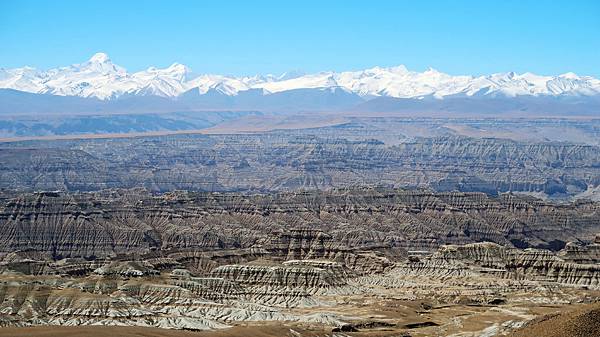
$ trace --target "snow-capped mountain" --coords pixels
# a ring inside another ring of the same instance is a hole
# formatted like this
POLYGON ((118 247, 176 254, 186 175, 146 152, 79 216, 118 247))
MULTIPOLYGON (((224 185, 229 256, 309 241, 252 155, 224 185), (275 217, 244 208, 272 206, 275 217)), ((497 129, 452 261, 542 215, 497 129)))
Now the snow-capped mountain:
POLYGON ((84 63, 43 71, 28 67, 13 69, 0 69, 0 87, 33 93, 43 93, 64 96, 95 97, 104 100, 118 98, 124 96, 146 96, 177 97, 187 92, 195 92, 202 95, 212 91, 228 96, 236 96, 241 92, 260 88, 263 95, 299 89, 330 88, 340 88, 366 98, 381 96, 399 98, 443 97, 502 96, 506 97, 527 96, 593 96, 600 95, 600 80, 587 76, 581 76, 571 73, 554 76, 543 76, 532 74, 499 73, 485 76, 452 76, 432 69, 422 72, 410 71, 403 66, 386 68, 376 67, 361 71, 339 72, 323 72, 315 74, 291 74, 243 77, 216 75, 192 76, 190 69, 183 65, 176 63, 165 69, 151 67, 146 70, 134 73, 130 73, 120 66, 113 64, 110 58, 105 53, 97 53, 84 63))

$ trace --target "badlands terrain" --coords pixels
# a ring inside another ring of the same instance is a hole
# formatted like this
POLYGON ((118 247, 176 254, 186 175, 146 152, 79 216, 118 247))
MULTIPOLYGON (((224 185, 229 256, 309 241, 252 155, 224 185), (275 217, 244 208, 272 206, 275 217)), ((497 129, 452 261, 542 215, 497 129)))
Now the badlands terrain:
POLYGON ((440 191, 484 192, 494 196, 508 191, 558 200, 600 199, 600 122, 596 119, 520 119, 462 118, 450 119, 383 117, 362 117, 328 120, 289 116, 282 120, 242 119, 235 123, 220 124, 199 133, 168 135, 91 136, 82 134, 74 138, 53 140, 43 139, 0 142, 0 189, 26 191, 97 191, 109 188, 145 188, 153 192, 166 192, 176 190, 234 192, 269 192, 373 186, 440 191), (302 127, 310 123, 314 123, 314 127, 302 127))
POLYGON ((104 190, 93 192, 39 192, 5 191, 0 195, 0 269, 2 273, 0 288, 0 335, 13 336, 102 335, 193 336, 501 336, 522 327, 532 329, 535 318, 550 317, 600 299, 600 204, 589 200, 559 203, 511 193, 492 196, 477 192, 439 192, 378 188, 332 189, 328 191, 293 191, 273 193, 175 191, 156 194, 141 188, 104 190))
MULTIPOLYGON (((0 336, 455 336, 587 336, 599 330, 596 321, 600 290, 600 123, 594 118, 504 118, 305 115, 271 115, 216 112, 212 115, 159 114, 151 116, 171 121, 193 118, 200 126, 172 133, 157 127, 155 134, 143 128, 134 134, 73 134, 68 128, 39 137, 34 131, 1 140, 0 152, 0 336)), ((14 130, 63 129, 60 118, 42 128, 33 120, 14 130)), ((119 117, 125 132, 130 118, 146 118, 141 115, 119 117)), ((70 127, 77 129, 89 122, 84 117, 70 127)))
POLYGON ((145 1, 142 6, 131 1, 44 1, 0 0, 0 307, 0 337, 535 337, 600 337, 600 1, 460 1, 308 2, 145 1))

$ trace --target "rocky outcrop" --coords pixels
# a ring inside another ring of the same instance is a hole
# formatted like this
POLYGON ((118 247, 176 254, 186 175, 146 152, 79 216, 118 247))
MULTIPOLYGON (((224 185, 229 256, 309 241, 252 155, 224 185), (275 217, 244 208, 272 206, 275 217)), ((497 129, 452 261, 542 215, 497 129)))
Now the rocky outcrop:
POLYGON ((404 249, 388 244, 375 244, 376 240, 368 240, 364 243, 360 242, 349 243, 347 237, 338 239, 318 229, 303 228, 305 229, 293 229, 276 234, 265 247, 271 257, 279 257, 283 260, 314 260, 319 259, 339 262, 358 273, 373 273, 382 272, 393 265, 393 261, 404 259, 406 255, 404 249))
MULTIPOLYGON (((478 243, 461 246, 444 246, 424 262, 418 263, 409 263, 410 268, 424 268, 420 265, 432 266, 436 267, 439 274, 445 271, 449 275, 456 274, 456 265, 464 266, 466 270, 473 270, 467 266, 475 266, 485 268, 480 271, 506 278, 524 280, 531 280, 600 288, 600 265, 595 263, 583 263, 577 262, 573 255, 578 256, 573 251, 574 247, 571 243, 566 250, 558 253, 554 253, 548 250, 530 249, 522 250, 500 246, 492 243, 478 243)), ((595 245, 577 247, 577 252, 595 250, 595 245)), ((421 269, 421 274, 427 273, 421 269)))
POLYGON ((571 242, 564 246, 566 247, 557 254, 566 261, 577 263, 597 264, 600 263, 600 243, 588 244, 589 245, 578 243, 571 242))
POLYGON ((179 264, 186 267, 191 273, 201 275, 208 275, 211 270, 221 265, 244 263, 269 256, 269 252, 261 248, 243 248, 239 249, 206 250, 188 249, 169 249, 165 254, 170 259, 174 260, 179 264))
MULTIPOLYGON (((494 195, 504 192, 537 193, 548 196, 574 195, 600 185, 598 146, 577 144, 582 140, 576 136, 575 143, 542 141, 546 136, 535 142, 489 138, 486 130, 484 138, 475 138, 451 136, 456 130, 440 120, 404 119, 355 119, 354 123, 340 127, 232 135, 175 135, 171 136, 111 139, 90 139, 33 143, 4 144, 0 152, 0 188, 26 190, 96 191, 107 188, 129 188, 144 186, 155 192, 179 190, 212 191, 288 191, 293 190, 343 188, 355 186, 390 186, 408 188, 424 188, 442 191, 484 192, 494 195), (416 124, 418 129, 434 137, 420 138, 418 132, 410 131, 416 124)), ((583 122, 560 119, 553 127, 564 128, 566 123, 590 130, 592 144, 597 144, 597 126, 582 126, 583 122)), ((489 125, 488 130, 500 130, 495 124, 503 124, 512 129, 515 121, 486 120, 462 122, 489 125)), ((537 131, 540 121, 522 121, 518 124, 530 124, 537 131)), ((518 133, 529 135, 520 125, 518 133)), ((561 134, 573 133, 569 128, 569 132, 550 132, 561 134)))
POLYGON ((234 265, 220 266, 210 273, 214 276, 232 280, 238 283, 254 285, 263 285, 289 287, 296 287, 306 289, 313 291, 346 285, 346 280, 339 275, 339 273, 334 273, 331 268, 324 269, 298 265, 276 266, 234 265))
MULTIPOLYGON (((77 280, 62 278, 47 278, 34 279, 13 277, 10 281, 0 280, 0 319, 5 326, 58 325, 103 325, 148 326, 172 329, 199 330, 208 330, 225 328, 229 326, 226 322, 275 320, 276 321, 297 321, 336 325, 341 324, 336 315, 297 315, 281 312, 273 308, 251 303, 237 302, 246 298, 245 291, 239 285, 223 279, 211 278, 191 278, 187 280, 173 280, 173 284, 154 283, 149 279, 122 280, 117 278, 88 278, 77 280), (206 294, 212 294, 219 303, 211 301, 206 294)), ((292 300, 300 301, 300 295, 296 294, 292 300)), ((161 282, 157 277, 154 281, 161 282)))
POLYGON ((513 277, 519 277, 519 275, 524 275, 535 279, 553 282, 585 286, 589 286, 597 288, 600 286, 600 265, 596 264, 583 264, 567 262, 554 255, 549 252, 545 251, 527 250, 529 251, 514 253, 512 257, 508 262, 506 267, 509 275, 513 277))
POLYGON ((151 268, 153 267, 149 264, 144 262, 130 261, 120 262, 122 261, 116 261, 103 266, 95 270, 94 269, 94 273, 104 276, 110 276, 133 277, 139 277, 151 275, 158 275, 159 271, 151 268))
POLYGON ((171 284, 189 290, 196 295, 204 299, 221 302, 227 300, 237 299, 244 294, 244 290, 238 283, 218 277, 205 277, 201 278, 197 277, 190 277, 184 278, 178 277, 171 281, 171 284))
POLYGON ((489 242, 488 242, 458 246, 456 245, 442 246, 437 252, 433 254, 432 258, 437 260, 454 261, 459 261, 479 265, 483 267, 494 268, 501 268, 505 266, 510 251, 503 246, 489 242))
POLYGON ((408 250, 434 250, 444 244, 465 244, 484 241, 521 248, 533 247, 560 250, 570 241, 591 241, 597 233, 600 203, 582 201, 569 204, 556 204, 509 194, 494 198, 481 193, 439 193, 378 189, 320 191, 270 195, 257 195, 179 192, 154 196, 143 190, 111 191, 69 194, 58 193, 6 194, 0 202, 0 254, 9 254, 16 251, 31 251, 57 260, 65 258, 85 258, 90 260, 108 257, 122 259, 155 258, 155 269, 171 268, 180 265, 195 273, 207 273, 218 265, 247 262, 266 256, 282 259, 327 259, 343 263, 360 273, 381 272, 395 262, 406 258, 408 250))
POLYGON ((246 265, 228 265, 219 267, 210 272, 213 276, 232 281, 244 287, 244 299, 267 305, 287 307, 309 307, 322 304, 314 295, 338 294, 352 293, 357 290, 347 284, 347 275, 341 266, 334 263, 327 265, 323 268, 315 267, 315 262, 303 263, 294 260, 291 264, 276 266, 246 265))

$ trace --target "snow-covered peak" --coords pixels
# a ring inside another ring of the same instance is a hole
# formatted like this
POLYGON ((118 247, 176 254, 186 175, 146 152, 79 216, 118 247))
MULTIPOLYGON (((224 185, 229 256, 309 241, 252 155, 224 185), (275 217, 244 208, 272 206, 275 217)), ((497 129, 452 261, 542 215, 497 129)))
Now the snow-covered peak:
POLYGON ((9 88, 29 92, 40 92, 45 88, 40 82, 40 78, 44 75, 34 68, 30 67, 21 67, 23 68, 7 69, 0 69, 0 88, 9 88))
POLYGON ((110 60, 109 56, 105 53, 100 52, 95 54, 88 60, 88 62, 97 63, 105 63, 110 62, 110 60))
POLYGON ((303 71, 299 70, 293 70, 285 72, 278 76, 268 75, 268 77, 274 80, 278 80, 279 81, 292 79, 304 76, 307 74, 303 71))
POLYGON ((387 71, 397 74, 405 74, 409 72, 409 71, 406 66, 402 65, 398 65, 393 67, 387 68, 387 71))
POLYGON ((252 78, 244 78, 238 79, 238 78, 219 75, 202 75, 186 83, 188 89, 196 89, 201 94, 205 94, 212 90, 227 95, 232 96, 237 95, 241 91, 245 91, 252 88, 246 83, 252 78))
POLYGON ((569 72, 562 74, 557 77, 568 79, 580 79, 580 77, 576 74, 572 72, 569 72))
POLYGON ((556 76, 545 76, 528 73, 518 74, 514 72, 500 73, 482 76, 453 76, 431 68, 421 72, 411 71, 403 65, 391 67, 374 67, 364 70, 340 72, 322 72, 311 74, 306 74, 296 71, 285 73, 279 76, 273 75, 260 75, 239 77, 218 75, 204 75, 194 76, 190 69, 183 64, 175 63, 165 68, 150 67, 142 71, 130 73, 123 68, 113 63, 106 53, 96 53, 88 61, 70 66, 41 71, 28 67, 12 69, 0 69, 0 88, 9 88, 29 92, 111 99, 126 95, 153 95, 165 97, 176 97, 187 91, 196 90, 199 94, 216 93, 231 96, 250 89, 260 89, 266 95, 273 93, 296 89, 322 89, 345 90, 364 97, 384 96, 404 98, 420 98, 429 96, 441 99, 447 96, 501 95, 511 97, 526 95, 531 96, 547 95, 560 96, 600 95, 600 80, 589 76, 579 76, 573 73, 567 73, 556 76))
POLYGON ((186 66, 182 64, 178 63, 173 63, 172 65, 167 68, 167 70, 173 71, 176 72, 190 72, 191 70, 186 66))
POLYGON ((177 63, 175 63, 170 66, 166 68, 162 69, 154 67, 149 67, 147 70, 138 72, 133 74, 134 77, 146 78, 167 77, 183 82, 190 79, 185 77, 192 73, 190 69, 184 65, 177 63))
POLYGON ((123 68, 117 65, 113 64, 107 54, 102 53, 98 53, 93 56, 86 62, 81 64, 75 65, 70 67, 73 72, 82 72, 108 74, 115 74, 123 76, 127 76, 127 71, 123 68))

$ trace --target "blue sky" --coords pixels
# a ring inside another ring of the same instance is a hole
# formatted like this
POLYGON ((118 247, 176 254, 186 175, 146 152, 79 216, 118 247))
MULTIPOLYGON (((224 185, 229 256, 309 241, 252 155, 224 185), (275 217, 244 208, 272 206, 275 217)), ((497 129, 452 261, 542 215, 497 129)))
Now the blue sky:
POLYGON ((29 65, 43 69, 82 62, 99 50, 108 53, 113 61, 131 71, 144 69, 152 65, 163 67, 175 62, 184 63, 199 73, 216 73, 233 75, 277 73, 295 69, 310 72, 326 70, 357 70, 377 65, 388 66, 403 64, 412 70, 424 70, 430 67, 452 74, 483 74, 508 71, 556 74, 572 71, 581 75, 600 76, 600 1, 543 1, 539 0, 503 1, 309 1, 55 1, 1 0, 0 5, 0 67, 8 68, 29 65))

